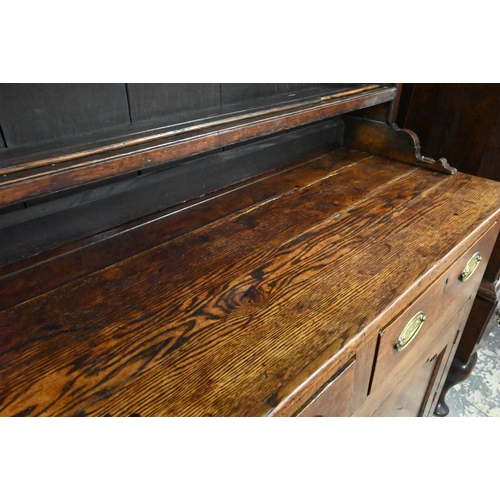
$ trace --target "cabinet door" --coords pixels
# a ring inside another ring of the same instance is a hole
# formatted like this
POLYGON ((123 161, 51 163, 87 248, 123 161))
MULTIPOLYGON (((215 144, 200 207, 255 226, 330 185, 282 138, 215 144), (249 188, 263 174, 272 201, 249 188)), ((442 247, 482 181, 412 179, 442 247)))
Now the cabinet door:
POLYGON ((394 416, 408 417, 427 416, 431 415, 437 401, 437 397, 442 387, 456 348, 458 340, 462 331, 470 309, 470 301, 468 301, 457 315, 447 325, 429 349, 410 370, 407 374, 371 416, 383 416, 387 417, 394 416))

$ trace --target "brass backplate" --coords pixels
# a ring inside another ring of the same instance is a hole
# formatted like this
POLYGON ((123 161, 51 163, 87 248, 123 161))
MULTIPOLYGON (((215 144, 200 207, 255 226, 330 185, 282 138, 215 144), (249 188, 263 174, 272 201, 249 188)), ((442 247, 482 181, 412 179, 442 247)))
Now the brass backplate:
POLYGON ((460 275, 460 280, 465 282, 470 278, 480 264, 482 258, 480 252, 476 252, 468 261, 460 275))
POLYGON ((398 338, 394 347, 397 351, 401 351, 409 345, 416 336, 422 327, 424 322, 427 318, 423 311, 418 311, 410 320, 404 328, 398 338))

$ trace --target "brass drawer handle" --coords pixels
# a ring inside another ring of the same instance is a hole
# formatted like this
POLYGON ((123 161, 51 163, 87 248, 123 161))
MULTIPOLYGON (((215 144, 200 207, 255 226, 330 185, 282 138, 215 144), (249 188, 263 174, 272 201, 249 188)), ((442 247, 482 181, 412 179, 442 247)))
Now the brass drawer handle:
POLYGON ((423 311, 420 311, 412 317, 400 334, 394 347, 397 351, 401 351, 409 345, 416 336, 422 327, 424 322, 427 318, 423 311))
POLYGON ((482 258, 480 252, 476 252, 468 261, 460 275, 460 280, 464 282, 468 280, 476 270, 480 263, 482 258))

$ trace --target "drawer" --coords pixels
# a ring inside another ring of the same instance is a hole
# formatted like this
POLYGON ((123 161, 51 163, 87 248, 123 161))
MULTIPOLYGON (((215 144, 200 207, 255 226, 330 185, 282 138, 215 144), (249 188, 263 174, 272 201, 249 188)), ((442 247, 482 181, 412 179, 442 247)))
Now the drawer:
POLYGON ((373 393, 382 382, 390 377, 393 388, 404 375, 425 352, 441 331, 458 312, 471 296, 476 294, 497 234, 497 229, 495 224, 480 238, 431 285, 407 308, 379 334, 379 345, 370 392, 373 393), (476 259, 477 254, 481 256, 481 260, 476 259))
POLYGON ((448 370, 453 357, 455 340, 462 330, 469 312, 471 300, 467 305, 457 314, 439 335, 422 357, 410 368, 396 387, 371 416, 380 417, 407 417, 428 416, 435 404, 442 387, 442 378, 448 370))

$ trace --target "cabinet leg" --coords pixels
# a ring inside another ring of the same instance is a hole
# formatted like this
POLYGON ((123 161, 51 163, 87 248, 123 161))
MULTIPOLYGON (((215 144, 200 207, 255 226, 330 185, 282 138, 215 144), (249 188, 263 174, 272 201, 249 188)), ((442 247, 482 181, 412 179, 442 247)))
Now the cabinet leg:
POLYGON ((471 373, 477 361, 477 352, 474 352, 466 364, 465 364, 456 358, 454 358, 444 385, 434 412, 434 415, 442 417, 449 415, 449 408, 445 401, 446 394, 450 388, 466 380, 471 373))

